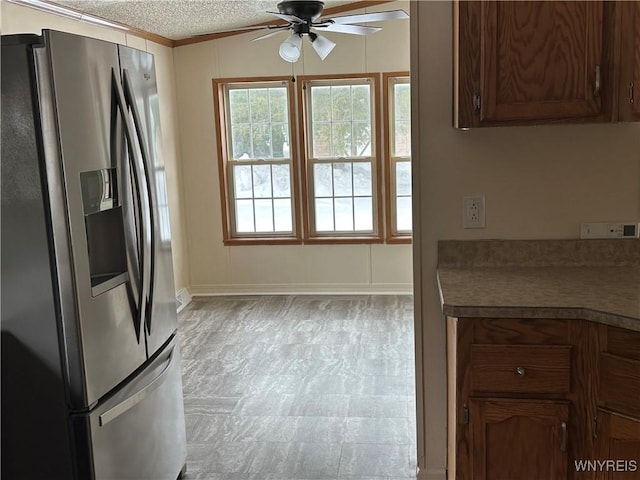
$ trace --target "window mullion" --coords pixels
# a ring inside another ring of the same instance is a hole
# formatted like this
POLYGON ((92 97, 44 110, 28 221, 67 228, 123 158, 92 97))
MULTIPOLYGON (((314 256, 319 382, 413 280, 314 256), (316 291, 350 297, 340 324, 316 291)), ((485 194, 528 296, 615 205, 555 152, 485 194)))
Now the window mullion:
POLYGON ((351 182, 352 192, 351 196, 352 210, 353 229, 354 233, 356 231, 355 210, 355 190, 354 169, 354 162, 351 162, 351 182))

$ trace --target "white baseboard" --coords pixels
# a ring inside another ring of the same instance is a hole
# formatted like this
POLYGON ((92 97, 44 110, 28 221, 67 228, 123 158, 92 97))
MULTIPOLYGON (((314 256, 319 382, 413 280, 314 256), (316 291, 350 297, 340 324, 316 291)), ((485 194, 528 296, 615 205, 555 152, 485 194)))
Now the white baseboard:
POLYGON ((190 289, 193 296, 241 295, 325 295, 329 294, 336 295, 357 295, 362 294, 391 295, 411 295, 413 291, 413 285, 409 283, 396 284, 224 284, 202 285, 192 285, 190 289))
POLYGON ((180 313, 192 300, 192 296, 186 288, 181 288, 176 294, 177 313, 180 313))

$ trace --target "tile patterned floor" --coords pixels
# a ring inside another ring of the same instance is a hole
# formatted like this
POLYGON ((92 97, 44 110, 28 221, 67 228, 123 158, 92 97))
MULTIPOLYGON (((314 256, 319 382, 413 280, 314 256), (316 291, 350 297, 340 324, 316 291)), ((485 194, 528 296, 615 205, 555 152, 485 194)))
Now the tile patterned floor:
POLYGON ((394 480, 414 478, 416 469, 413 326, 412 298, 408 296, 237 296, 197 298, 179 315, 188 449, 186 480, 320 480, 339 479, 362 480, 394 480))

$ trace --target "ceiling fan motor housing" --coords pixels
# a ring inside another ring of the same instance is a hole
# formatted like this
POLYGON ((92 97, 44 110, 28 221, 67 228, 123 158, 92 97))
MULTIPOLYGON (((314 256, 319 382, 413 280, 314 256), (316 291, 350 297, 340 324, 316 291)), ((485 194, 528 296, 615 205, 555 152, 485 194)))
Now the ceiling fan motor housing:
POLYGON ((317 18, 322 14, 324 6, 324 2, 319 0, 285 0, 277 4, 278 11, 283 14, 292 15, 309 22, 317 18))

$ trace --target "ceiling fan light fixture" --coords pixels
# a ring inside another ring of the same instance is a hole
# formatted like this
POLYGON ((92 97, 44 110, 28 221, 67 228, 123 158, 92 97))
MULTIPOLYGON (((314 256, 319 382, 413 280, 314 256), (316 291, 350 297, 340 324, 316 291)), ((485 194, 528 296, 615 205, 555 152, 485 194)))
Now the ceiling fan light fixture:
POLYGON ((302 42, 301 36, 297 33, 293 33, 280 45, 279 50, 280 57, 284 60, 291 63, 295 62, 299 59, 301 50, 302 42))
POLYGON ((312 46, 322 61, 326 58, 336 45, 337 44, 323 36, 318 34, 312 33, 309 38, 310 38, 312 46))

